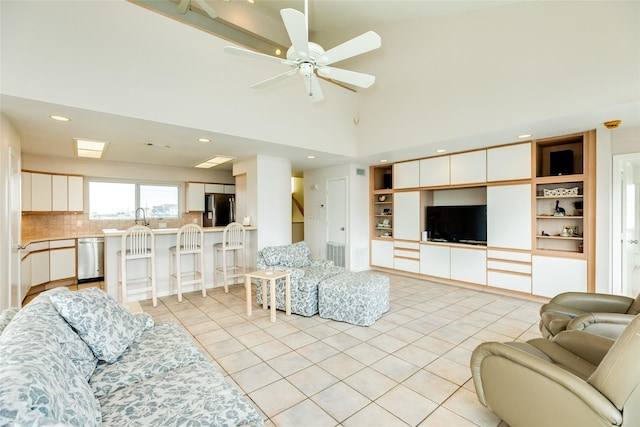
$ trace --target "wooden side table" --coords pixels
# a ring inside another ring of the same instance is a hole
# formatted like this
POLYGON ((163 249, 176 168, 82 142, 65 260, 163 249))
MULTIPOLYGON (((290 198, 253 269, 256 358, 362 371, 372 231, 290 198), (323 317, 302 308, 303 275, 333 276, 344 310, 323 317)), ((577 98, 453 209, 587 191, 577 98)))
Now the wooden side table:
POLYGON ((245 274, 246 309, 248 317, 252 315, 251 292, 251 278, 260 279, 264 281, 262 289, 263 309, 267 309, 267 283, 270 288, 270 318, 271 322, 276 322, 276 307, 275 296, 276 280, 280 278, 285 278, 285 307, 287 316, 291 315, 290 286, 290 272, 267 270, 261 270, 245 274))

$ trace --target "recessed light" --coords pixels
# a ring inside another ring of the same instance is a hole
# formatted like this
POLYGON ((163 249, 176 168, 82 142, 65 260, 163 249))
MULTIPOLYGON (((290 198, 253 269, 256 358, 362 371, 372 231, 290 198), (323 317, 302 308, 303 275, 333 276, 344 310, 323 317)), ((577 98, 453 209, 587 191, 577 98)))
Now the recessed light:
POLYGON ((274 52, 276 56, 280 56, 282 52, 281 49, 277 48, 276 48, 274 52))
POLYGON ((518 135, 519 140, 520 139, 529 138, 533 136, 532 134, 520 134, 522 135, 518 135))
POLYGON ((378 162, 383 163, 385 163, 389 161, 386 159, 382 159, 378 162))
POLYGON ((437 149, 436 152, 439 153, 443 153, 447 151, 446 149, 437 149))
POLYGON ((208 143, 212 141, 211 140, 207 138, 198 138, 198 142, 208 143))
POLYGON ((308 157, 307 155, 307 159, 315 159, 316 157, 312 155, 309 155, 308 157))
POLYGON ((246 0, 248 3, 253 4, 255 3, 255 0, 246 0))
POLYGON ((50 118, 54 120, 63 122, 67 122, 71 121, 71 119, 64 116, 56 115, 49 115, 49 119, 50 118))

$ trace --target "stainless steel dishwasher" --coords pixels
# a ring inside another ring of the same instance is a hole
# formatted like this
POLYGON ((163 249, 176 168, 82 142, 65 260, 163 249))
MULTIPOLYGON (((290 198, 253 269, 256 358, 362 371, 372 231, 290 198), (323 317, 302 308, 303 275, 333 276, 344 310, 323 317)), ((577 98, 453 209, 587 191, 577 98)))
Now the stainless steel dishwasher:
POLYGON ((104 238, 78 238, 78 283, 88 282, 102 280, 104 279, 104 238))

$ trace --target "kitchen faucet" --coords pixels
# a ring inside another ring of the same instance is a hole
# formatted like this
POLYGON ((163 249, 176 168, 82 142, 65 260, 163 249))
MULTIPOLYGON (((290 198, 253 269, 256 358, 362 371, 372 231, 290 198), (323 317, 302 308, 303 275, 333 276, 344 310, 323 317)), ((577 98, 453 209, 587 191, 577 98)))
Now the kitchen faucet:
POLYGON ((135 216, 135 224, 137 225, 140 219, 138 216, 138 212, 141 211, 142 211, 142 225, 147 226, 149 226, 149 222, 146 219, 146 213, 144 208, 140 207, 136 209, 135 216))

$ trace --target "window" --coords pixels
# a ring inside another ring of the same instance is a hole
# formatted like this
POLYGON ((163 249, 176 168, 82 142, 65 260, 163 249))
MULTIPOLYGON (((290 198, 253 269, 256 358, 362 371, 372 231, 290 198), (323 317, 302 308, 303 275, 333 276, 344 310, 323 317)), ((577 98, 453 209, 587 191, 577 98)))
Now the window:
POLYGON ((135 219, 136 208, 144 208, 146 219, 153 218, 179 218, 179 185, 143 184, 127 182, 117 182, 89 181, 89 201, 90 219, 135 219))

